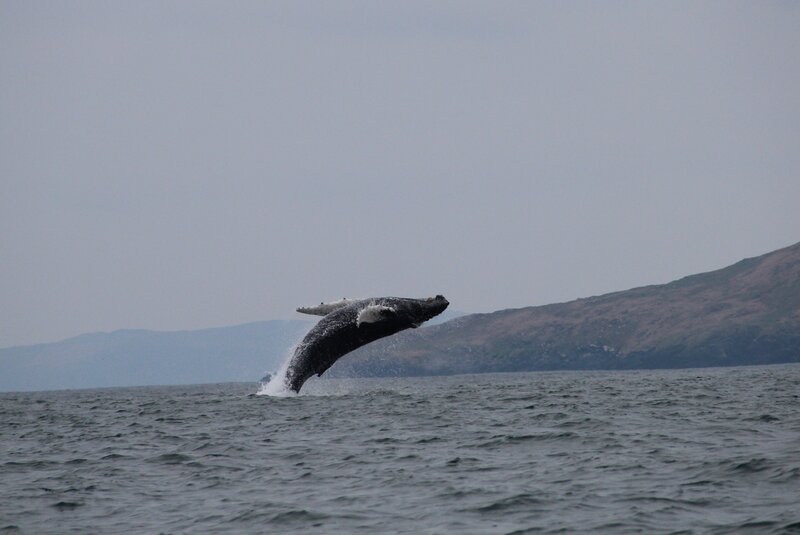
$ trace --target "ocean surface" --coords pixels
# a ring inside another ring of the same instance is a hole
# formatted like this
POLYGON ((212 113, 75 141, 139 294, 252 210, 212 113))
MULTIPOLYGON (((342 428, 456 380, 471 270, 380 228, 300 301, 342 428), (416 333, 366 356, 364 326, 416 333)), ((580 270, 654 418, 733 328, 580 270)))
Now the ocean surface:
POLYGON ((800 531, 800 365, 624 372, 558 372, 391 379, 311 380, 298 397, 257 396, 258 384, 228 384, 0 394, 0 533, 475 533, 783 533, 800 531))

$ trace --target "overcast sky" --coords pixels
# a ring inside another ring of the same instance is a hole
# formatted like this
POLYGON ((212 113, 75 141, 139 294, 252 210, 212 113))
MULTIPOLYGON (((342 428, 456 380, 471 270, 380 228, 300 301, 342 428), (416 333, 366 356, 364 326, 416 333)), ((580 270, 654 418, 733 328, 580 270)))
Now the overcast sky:
POLYGON ((560 301, 671 280, 687 274, 714 269, 800 241, 800 2, 765 2, 275 2, 13 2, 0 0, 0 347, 60 339, 80 333, 123 328, 189 329, 295 316, 294 307, 347 296, 445 294, 457 310, 477 312, 560 301))

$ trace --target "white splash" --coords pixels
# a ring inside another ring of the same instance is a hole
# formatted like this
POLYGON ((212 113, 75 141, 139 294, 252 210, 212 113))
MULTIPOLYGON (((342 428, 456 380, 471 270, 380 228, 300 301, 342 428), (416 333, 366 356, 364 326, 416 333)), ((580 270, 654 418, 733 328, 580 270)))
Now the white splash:
POLYGON ((297 395, 288 387, 286 379, 288 368, 297 347, 299 343, 293 346, 288 350, 288 354, 279 368, 271 377, 267 383, 261 383, 260 387, 256 394, 260 396, 264 395, 276 397, 287 397, 297 395))

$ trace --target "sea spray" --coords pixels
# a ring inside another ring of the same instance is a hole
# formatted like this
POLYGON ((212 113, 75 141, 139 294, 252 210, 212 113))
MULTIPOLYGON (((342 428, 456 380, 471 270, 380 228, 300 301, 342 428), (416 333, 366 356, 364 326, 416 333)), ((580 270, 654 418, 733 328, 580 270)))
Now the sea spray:
POLYGON ((297 395, 288 386, 286 378, 289 366, 297 348, 301 342, 299 341, 288 350, 283 362, 276 372, 272 374, 268 382, 262 382, 256 394, 278 397, 283 397, 297 395))

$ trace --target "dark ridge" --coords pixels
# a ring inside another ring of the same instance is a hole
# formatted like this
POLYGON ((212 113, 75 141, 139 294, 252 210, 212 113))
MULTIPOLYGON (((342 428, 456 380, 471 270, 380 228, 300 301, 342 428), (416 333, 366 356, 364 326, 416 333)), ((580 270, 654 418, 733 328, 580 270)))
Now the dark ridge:
POLYGON ((405 333, 360 349, 330 369, 333 375, 380 376, 417 375, 550 370, 584 370, 703 367, 786 363, 800 361, 800 247, 799 243, 761 256, 746 259, 719 270, 688 276, 667 284, 642 287, 568 302, 464 316, 437 326, 405 333))

